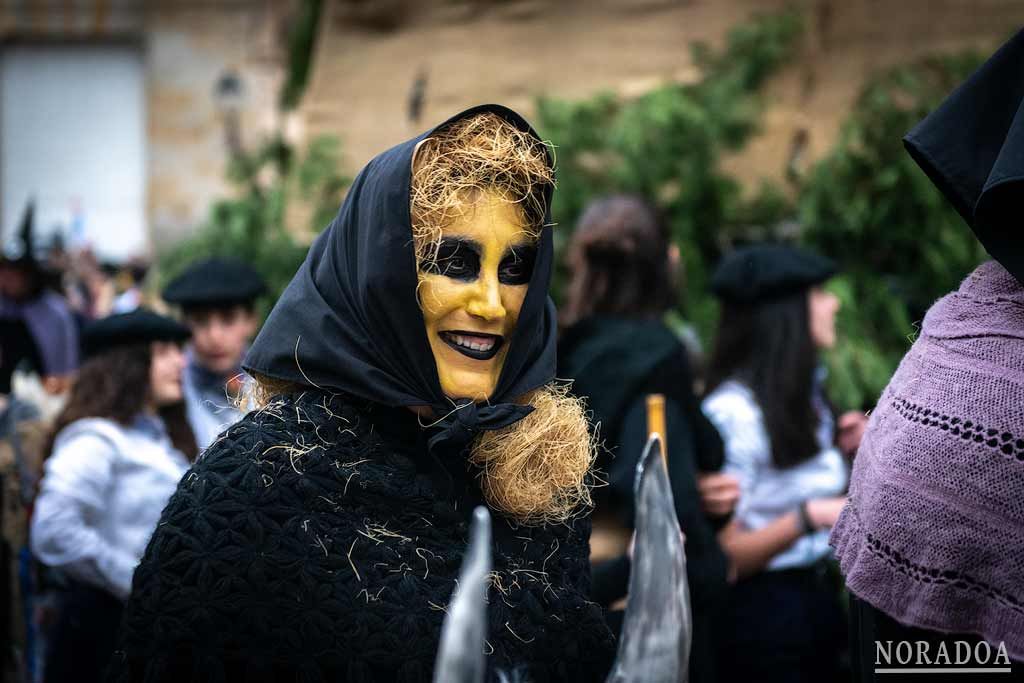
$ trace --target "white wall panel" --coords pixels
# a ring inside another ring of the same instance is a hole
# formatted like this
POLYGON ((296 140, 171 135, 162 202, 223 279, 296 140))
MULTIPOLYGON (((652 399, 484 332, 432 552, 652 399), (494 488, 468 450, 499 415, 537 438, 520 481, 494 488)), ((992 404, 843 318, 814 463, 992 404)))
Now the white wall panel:
POLYGON ((7 241, 18 227, 23 208, 30 197, 36 198, 36 227, 40 236, 50 236, 58 226, 73 242, 85 240, 104 258, 120 260, 145 251, 148 247, 146 220, 145 106, 142 51, 126 46, 79 45, 57 46, 12 46, 0 52, 0 197, 3 237, 7 241))

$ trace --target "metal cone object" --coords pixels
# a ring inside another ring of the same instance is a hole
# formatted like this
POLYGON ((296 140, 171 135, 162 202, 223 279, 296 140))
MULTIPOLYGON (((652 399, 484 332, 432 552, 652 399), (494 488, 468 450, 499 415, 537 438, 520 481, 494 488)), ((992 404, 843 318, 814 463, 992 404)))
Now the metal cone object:
POLYGON ((483 683, 486 669, 484 650, 487 633, 487 614, 486 597, 488 578, 492 568, 491 547, 491 517, 483 506, 474 509, 468 548, 464 558, 457 586, 449 605, 442 629, 440 644, 435 665, 433 683, 483 683))
POLYGON ((627 603, 617 656, 607 681, 611 683, 684 683, 688 680, 688 661, 691 643, 692 624, 683 539, 676 515, 673 497, 662 453, 662 444, 657 435, 652 435, 646 445, 638 466, 635 487, 636 513, 636 532, 627 603))

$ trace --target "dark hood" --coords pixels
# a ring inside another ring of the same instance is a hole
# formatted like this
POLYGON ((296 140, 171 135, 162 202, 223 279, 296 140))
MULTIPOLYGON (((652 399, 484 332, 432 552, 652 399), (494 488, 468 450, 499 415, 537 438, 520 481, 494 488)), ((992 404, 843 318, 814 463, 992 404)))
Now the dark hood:
POLYGON ((905 136, 904 143, 909 153, 970 226, 989 253, 1024 284, 1024 230, 1021 226, 1020 213, 1024 206, 1024 78, 1024 29, 1013 37, 933 112, 905 136))
MULTIPOLYGON (((603 316, 592 316, 578 322, 565 330, 560 341, 558 375, 573 380, 573 393, 587 398, 587 406, 593 413, 594 423, 599 422, 611 431, 617 426, 629 404, 650 387, 653 372, 672 358, 682 358, 683 349, 680 341, 661 321, 603 316)), ((689 380, 688 366, 683 364, 679 367, 689 380)))
MULTIPOLYGON (((650 393, 661 393, 678 407, 692 431, 695 463, 701 471, 717 471, 722 467, 724 455, 721 440, 716 430, 703 414, 693 390, 694 377, 686 351, 680 339, 661 320, 595 315, 579 321, 564 332, 559 343, 558 377, 573 380, 572 390, 575 394, 585 398, 594 423, 600 423, 600 435, 612 448, 620 445, 622 423, 629 408, 650 393)), ((620 490, 630 490, 634 472, 628 472, 628 480, 609 482, 620 490)))
MULTIPOLYGON (((388 406, 432 406, 437 414, 449 416, 439 424, 448 437, 466 443, 478 429, 494 429, 511 423, 527 414, 530 408, 511 404, 516 398, 551 381, 555 373, 556 312, 548 295, 553 255, 550 221, 546 220, 540 239, 537 260, 498 383, 488 405, 476 406, 465 400, 457 412, 442 392, 416 296, 417 278, 410 217, 411 162, 416 144, 444 125, 480 112, 495 112, 520 129, 540 138, 520 115, 500 105, 483 105, 464 111, 434 129, 390 149, 373 159, 358 175, 335 219, 313 244, 305 260, 272 311, 242 364, 246 371, 361 397, 388 406)), ((545 201, 550 208, 551 191, 545 201)))

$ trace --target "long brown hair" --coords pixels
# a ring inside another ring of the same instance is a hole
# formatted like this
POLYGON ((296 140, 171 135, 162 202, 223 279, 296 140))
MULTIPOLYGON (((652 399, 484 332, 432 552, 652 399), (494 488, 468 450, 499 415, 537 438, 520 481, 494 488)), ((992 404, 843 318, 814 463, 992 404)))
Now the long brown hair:
POLYGON ((617 195, 598 199, 590 203, 579 220, 570 242, 567 257, 572 276, 565 305, 560 316, 565 327, 592 315, 603 314, 633 317, 654 317, 660 315, 676 304, 676 294, 668 252, 670 243, 668 230, 658 211, 648 202, 638 197, 626 195, 617 195))
MULTIPOLYGON (((107 418, 127 428, 143 408, 150 392, 150 368, 152 359, 151 346, 147 343, 114 348, 85 362, 80 369, 67 403, 56 419, 44 453, 48 456, 52 451, 57 434, 71 423, 83 418, 107 418)), ((195 437, 187 418, 184 401, 159 408, 158 414, 163 421, 173 446, 193 462, 198 453, 195 437)))

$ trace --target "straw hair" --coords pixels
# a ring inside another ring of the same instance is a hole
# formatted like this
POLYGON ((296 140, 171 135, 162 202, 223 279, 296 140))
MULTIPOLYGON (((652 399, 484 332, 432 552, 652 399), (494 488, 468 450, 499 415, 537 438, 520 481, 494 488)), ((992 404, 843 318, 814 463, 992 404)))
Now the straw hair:
POLYGON ((545 191, 554 184, 554 171, 549 161, 546 144, 529 133, 520 130, 496 113, 482 113, 458 120, 424 140, 415 153, 411 186, 410 207, 416 257, 418 266, 435 258, 443 228, 461 216, 485 190, 500 199, 516 205, 526 232, 538 238, 546 215, 545 191))
POLYGON ((523 401, 535 409, 528 416, 503 429, 483 432, 476 438, 468 460, 482 468, 480 476, 481 488, 490 507, 505 513, 527 526, 563 522, 592 505, 588 475, 597 450, 588 426, 582 401, 570 393, 568 385, 551 383, 526 395, 523 401))
POLYGON ((236 408, 243 411, 265 408, 275 397, 303 391, 306 387, 292 381, 278 379, 259 373, 250 373, 253 381, 244 383, 243 387, 238 396, 234 398, 233 403, 236 408))

